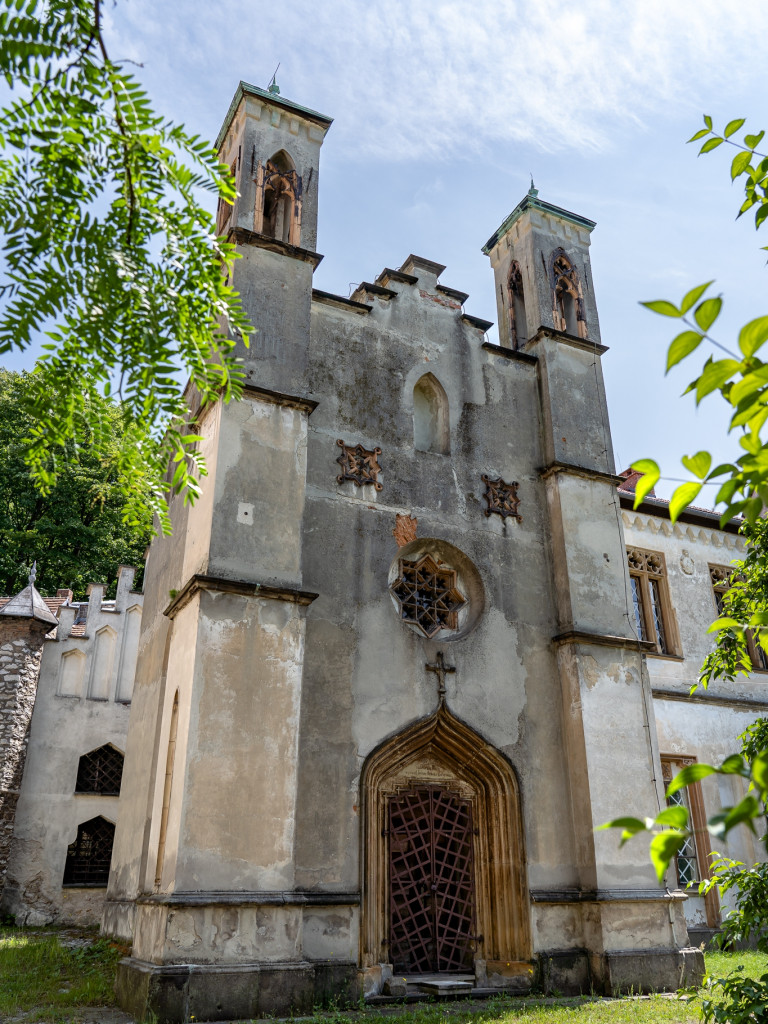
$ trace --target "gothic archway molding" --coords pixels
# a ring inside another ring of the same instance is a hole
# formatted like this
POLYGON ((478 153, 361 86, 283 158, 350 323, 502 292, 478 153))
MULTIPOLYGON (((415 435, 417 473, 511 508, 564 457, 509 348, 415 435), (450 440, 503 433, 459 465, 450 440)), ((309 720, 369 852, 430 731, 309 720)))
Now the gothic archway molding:
POLYGON ((389 907, 387 821, 387 802, 390 795, 416 784, 438 784, 454 790, 472 802, 475 833, 476 910, 478 939, 476 957, 490 961, 522 961, 531 959, 531 941, 525 854, 519 786, 513 767, 502 754, 443 705, 433 714, 384 742, 369 755, 364 766, 361 781, 363 809, 361 964, 366 968, 389 962, 389 907))

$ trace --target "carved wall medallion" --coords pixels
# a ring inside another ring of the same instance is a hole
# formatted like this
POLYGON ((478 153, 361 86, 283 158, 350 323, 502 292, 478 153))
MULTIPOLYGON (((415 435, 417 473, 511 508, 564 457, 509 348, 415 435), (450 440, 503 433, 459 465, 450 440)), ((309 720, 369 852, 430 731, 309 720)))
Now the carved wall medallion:
POLYGON ((518 512, 520 501, 517 495, 518 482, 507 483, 500 477, 493 481, 489 476, 483 474, 481 478, 486 485, 486 490, 483 496, 489 505, 484 511, 487 518, 493 513, 497 513, 504 519, 510 516, 514 517, 518 522, 522 522, 522 517, 518 512))
POLYGON ((687 549, 683 549, 680 559, 680 565, 682 572, 689 576, 693 575, 695 566, 694 567, 694 562, 687 549))
POLYGON ((396 526, 392 532, 397 543, 398 547, 402 547, 416 539, 418 519, 407 514, 396 514, 396 526))
POLYGON ((352 446, 339 439, 336 444, 343 450, 336 461, 342 468, 341 474, 337 476, 337 483, 341 484, 345 480, 353 480, 358 487, 371 483, 377 491, 381 491, 383 486, 378 480, 378 475, 382 470, 376 458, 381 454, 381 450, 378 446, 369 451, 359 444, 352 446))
POLYGON ((442 630, 456 630, 458 626, 458 612, 466 603, 466 599, 458 589, 456 571, 443 566, 434 560, 428 553, 416 561, 400 560, 399 574, 389 589, 398 602, 402 621, 413 625, 429 639, 442 630))

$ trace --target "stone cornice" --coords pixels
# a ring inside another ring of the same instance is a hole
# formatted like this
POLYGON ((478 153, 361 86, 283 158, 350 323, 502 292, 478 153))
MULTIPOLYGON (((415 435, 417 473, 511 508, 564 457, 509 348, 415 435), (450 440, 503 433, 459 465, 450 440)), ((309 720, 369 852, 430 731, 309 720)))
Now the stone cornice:
POLYGON ((370 304, 359 302, 355 300, 323 291, 318 289, 312 289, 312 300, 315 302, 360 314, 370 313, 373 308, 370 304))
POLYGON ((715 548, 725 548, 740 554, 745 546, 745 541, 738 532, 738 527, 727 524, 725 529, 719 528, 717 515, 713 514, 705 519, 706 513, 682 513, 676 523, 671 522, 668 511, 665 516, 662 510, 650 512, 644 503, 637 512, 631 508, 631 500, 628 504, 620 493, 622 509, 622 520, 626 530, 647 530, 652 533, 660 533, 664 536, 705 543, 715 548))
POLYGON ((638 652, 656 652, 656 646, 653 642, 626 637, 575 630, 569 630, 557 635, 552 638, 552 643, 560 646, 573 644, 611 647, 630 650, 638 652))
POLYGON ((667 520, 671 529, 675 530, 679 523, 691 524, 706 527, 714 531, 737 535, 744 520, 736 518, 729 520, 724 527, 720 527, 720 515, 716 512, 704 509, 688 508, 681 512, 676 524, 672 525, 670 516, 669 503, 662 499, 648 497, 643 500, 637 510, 634 509, 635 493, 619 490, 619 497, 622 508, 637 516, 645 515, 652 519, 667 520))
POLYGON ((482 348, 496 355, 502 356, 513 361, 518 361, 534 365, 538 363, 538 357, 533 354, 506 347, 486 341, 482 343, 482 348))
POLYGON ((735 710, 765 712, 768 707, 768 699, 764 700, 736 697, 723 697, 706 692, 691 694, 687 691, 681 691, 653 688, 652 690, 652 696, 656 699, 668 701, 675 701, 733 708, 735 710))
POLYGON ((615 486, 623 479, 619 476, 598 470, 573 464, 556 461, 538 470, 540 476, 545 479, 557 474, 563 474, 577 476, 585 479, 608 483, 615 486))
POLYGON ((246 383, 243 387, 243 397, 248 398, 254 398, 269 403, 297 409, 306 412, 308 416, 317 408, 318 402, 314 400, 285 394, 246 383))
POLYGON ((228 233, 227 240, 243 245, 249 245, 286 256, 293 259, 310 263, 315 270, 324 257, 320 254, 282 241, 270 236, 240 227, 232 227, 228 233))
POLYGON ((361 900, 360 893, 309 890, 259 891, 178 891, 171 893, 161 893, 143 894, 136 899, 136 903, 142 904, 191 907, 198 906, 358 906, 361 900))
POLYGON ((607 346, 547 326, 541 325, 533 336, 525 343, 525 350, 530 349, 537 341, 548 339, 557 341, 568 346, 601 355, 610 350, 607 346))
POLYGON ((194 574, 176 594, 162 613, 172 619, 199 591, 212 591, 286 602, 306 606, 312 603, 319 595, 290 587, 271 584, 263 584, 247 581, 216 577, 203 574, 194 574))
POLYGON ((485 320, 467 313, 462 313, 461 319, 469 325, 480 330, 485 333, 493 326, 493 322, 485 320))
POLYGON ((564 888, 530 889, 531 902, 553 904, 607 902, 665 902, 683 900, 688 898, 686 894, 679 890, 672 891, 657 889, 621 889, 617 888, 599 889, 564 888))

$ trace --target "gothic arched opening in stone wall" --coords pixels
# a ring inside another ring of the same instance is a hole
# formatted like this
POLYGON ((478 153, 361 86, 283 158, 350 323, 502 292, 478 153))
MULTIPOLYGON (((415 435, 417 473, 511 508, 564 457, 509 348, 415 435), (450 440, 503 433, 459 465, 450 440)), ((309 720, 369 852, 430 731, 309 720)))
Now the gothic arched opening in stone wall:
POLYGON ((367 969, 394 962, 395 970, 417 974, 471 970, 474 961, 506 965, 529 962, 532 955, 525 856, 519 789, 515 771, 503 755, 442 705, 435 713, 382 744, 366 760, 361 779, 363 810, 361 965, 367 969), (424 889, 424 908, 405 906, 398 896, 401 855, 409 844, 407 824, 417 831, 431 818, 451 822, 454 859, 465 861, 451 881, 452 913, 440 915, 441 893, 432 894, 432 885, 441 886, 441 871, 429 878, 430 865, 420 869, 422 877, 411 879, 411 890, 424 889), (432 900, 437 949, 431 952, 419 939, 432 900), (412 950, 403 949, 403 934, 414 936, 412 950), (471 907, 465 893, 471 881, 471 907))

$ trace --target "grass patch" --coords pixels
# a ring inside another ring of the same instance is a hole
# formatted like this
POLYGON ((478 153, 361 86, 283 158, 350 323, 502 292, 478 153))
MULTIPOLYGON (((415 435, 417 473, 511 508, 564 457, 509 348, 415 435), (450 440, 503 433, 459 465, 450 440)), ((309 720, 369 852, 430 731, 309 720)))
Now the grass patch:
POLYGON ((768 954, 750 950, 736 952, 711 952, 705 953, 706 972, 713 977, 726 977, 739 966, 743 965, 747 976, 756 979, 768 971, 768 954))
POLYGON ((80 943, 73 946, 65 945, 60 935, 40 930, 1 927, 0 932, 0 1021, 24 1012, 36 1011, 35 1017, 49 1019, 63 1019, 55 1011, 82 1006, 114 1006, 113 986, 117 963, 125 953, 125 949, 105 939, 85 934, 78 936, 80 943))

